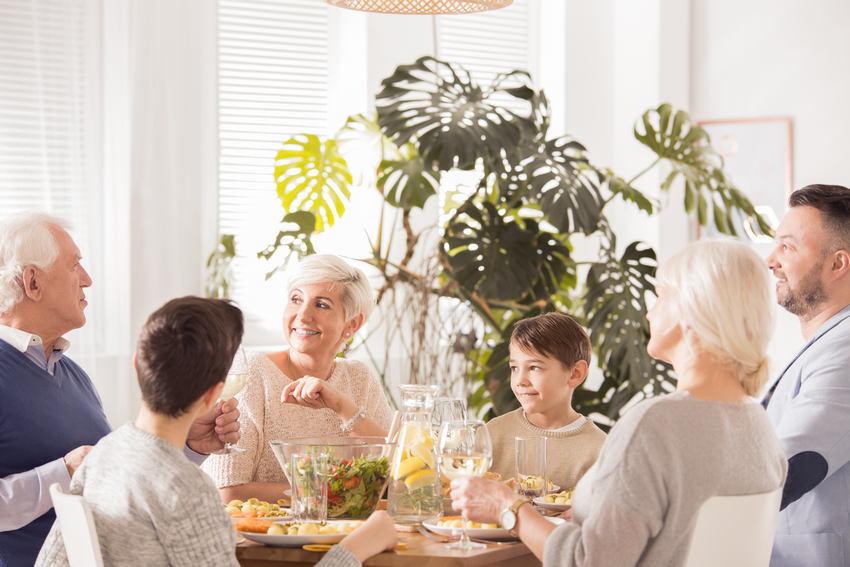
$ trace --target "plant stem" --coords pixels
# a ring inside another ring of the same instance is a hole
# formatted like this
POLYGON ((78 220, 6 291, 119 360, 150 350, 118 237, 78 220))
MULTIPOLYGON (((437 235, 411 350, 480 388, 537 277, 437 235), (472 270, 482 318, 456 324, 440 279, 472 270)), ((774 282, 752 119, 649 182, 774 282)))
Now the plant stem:
POLYGON ((661 161, 661 157, 657 157, 650 165, 641 171, 627 182, 627 185, 631 185, 639 178, 657 165, 661 161))

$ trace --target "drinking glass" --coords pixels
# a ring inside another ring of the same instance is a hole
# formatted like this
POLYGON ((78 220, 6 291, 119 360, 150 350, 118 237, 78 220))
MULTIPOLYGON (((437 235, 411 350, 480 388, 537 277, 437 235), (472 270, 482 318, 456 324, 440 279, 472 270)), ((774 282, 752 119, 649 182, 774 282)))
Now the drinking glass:
POLYGON ((291 458, 291 464, 290 469, 292 482, 291 501, 293 515, 298 522, 326 523, 327 518, 328 473, 328 454, 306 454, 292 453, 291 458))
MULTIPOLYGON (((223 403, 231 398, 241 391, 247 381, 248 369, 247 357, 241 345, 236 352, 231 366, 226 377, 225 383, 222 389, 218 400, 223 403)), ((235 446, 228 441, 224 448, 214 453, 217 454, 236 454, 245 452, 246 450, 235 446)))
MULTIPOLYGON (((492 458, 492 443, 487 429, 483 421, 477 420, 455 420, 443 422, 438 444, 440 471, 450 479, 477 476, 481 476, 489 469, 492 458)), ((486 545, 471 542, 466 532, 466 521, 464 520, 460 540, 448 545, 449 548, 462 550, 482 548, 486 545)))
POLYGON ((532 499, 544 495, 547 491, 546 463, 547 459, 547 446, 545 437, 515 437, 515 479, 519 493, 532 499))
POLYGON ((449 397, 438 397, 434 399, 434 406, 431 415, 431 425, 435 438, 439 438, 442 423, 448 421, 462 421, 467 418, 467 414, 464 402, 461 398, 449 397))

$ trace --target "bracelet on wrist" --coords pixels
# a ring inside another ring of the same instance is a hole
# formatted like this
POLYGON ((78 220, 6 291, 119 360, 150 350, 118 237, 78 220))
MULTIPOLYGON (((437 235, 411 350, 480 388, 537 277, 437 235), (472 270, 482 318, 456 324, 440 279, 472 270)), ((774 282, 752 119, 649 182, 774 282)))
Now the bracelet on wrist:
POLYGON ((343 434, 349 434, 353 429, 356 423, 366 417, 365 409, 360 405, 357 412, 348 420, 342 423, 340 427, 343 434))

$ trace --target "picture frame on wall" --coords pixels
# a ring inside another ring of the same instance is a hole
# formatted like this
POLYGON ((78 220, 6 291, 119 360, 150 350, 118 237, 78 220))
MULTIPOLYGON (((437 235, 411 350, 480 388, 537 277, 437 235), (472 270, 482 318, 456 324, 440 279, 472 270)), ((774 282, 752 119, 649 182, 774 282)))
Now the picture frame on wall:
MULTIPOLYGON (((770 117, 726 120, 707 120, 697 122, 708 134, 712 145, 724 159, 724 168, 737 188, 749 198, 758 212, 775 228, 784 214, 788 197, 793 187, 792 134, 792 122, 790 117, 770 117)), ((772 245, 772 237, 756 234, 747 218, 736 218, 736 229, 742 237, 748 236, 759 245, 772 245)), ((714 226, 699 227, 698 238, 704 238, 718 235, 714 226)))

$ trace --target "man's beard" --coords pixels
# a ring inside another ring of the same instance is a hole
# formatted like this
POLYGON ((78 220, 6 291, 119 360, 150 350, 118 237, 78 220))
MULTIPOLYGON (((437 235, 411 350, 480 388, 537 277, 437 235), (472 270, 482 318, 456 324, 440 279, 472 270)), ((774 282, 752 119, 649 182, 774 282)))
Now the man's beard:
POLYGON ((816 264, 801 280, 795 290, 789 286, 784 294, 778 296, 778 301, 781 306, 791 313, 799 317, 804 317, 812 314, 816 307, 826 300, 826 294, 819 276, 820 266, 816 264))

